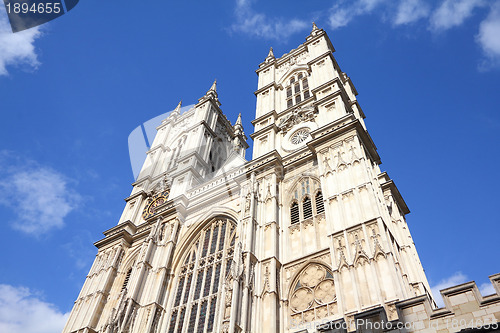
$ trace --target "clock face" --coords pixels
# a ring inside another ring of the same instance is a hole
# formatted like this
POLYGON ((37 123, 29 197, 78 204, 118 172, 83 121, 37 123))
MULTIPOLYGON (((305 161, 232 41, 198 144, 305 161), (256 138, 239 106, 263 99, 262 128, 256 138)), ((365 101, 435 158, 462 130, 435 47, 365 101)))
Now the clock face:
POLYGON ((162 192, 155 195, 151 197, 148 201, 148 203, 145 208, 142 215, 144 219, 146 219, 156 214, 159 207, 166 203, 169 193, 168 189, 167 191, 162 192))

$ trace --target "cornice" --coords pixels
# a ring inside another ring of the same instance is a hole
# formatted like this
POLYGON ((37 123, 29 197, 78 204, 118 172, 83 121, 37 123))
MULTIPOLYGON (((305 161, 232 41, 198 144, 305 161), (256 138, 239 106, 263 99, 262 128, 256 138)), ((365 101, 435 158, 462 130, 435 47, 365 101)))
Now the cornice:
POLYGON ((120 239, 123 239, 129 247, 132 244, 133 236, 138 228, 129 220, 124 222, 119 224, 118 225, 103 232, 106 237, 94 243, 95 246, 99 249, 107 245, 120 239))
POLYGON ((272 87, 273 87, 278 90, 279 86, 275 81, 273 81, 263 87, 260 88, 254 92, 254 96, 255 94, 256 96, 263 91, 272 87))
POLYGON ((317 153, 316 147, 324 143, 332 140, 332 139, 350 131, 355 130, 357 133, 361 141, 364 145, 370 157, 375 163, 380 164, 380 156, 378 155, 376 146, 368 133, 363 127, 358 119, 353 114, 349 114, 331 123, 317 129, 310 133, 313 139, 313 140, 307 143, 307 146, 315 153, 317 153))
POLYGON ((142 196, 144 199, 147 195, 147 193, 143 190, 141 190, 137 192, 133 194, 132 194, 128 197, 124 199, 127 202, 139 196, 142 196))
POLYGON ((271 124, 251 134, 250 133, 250 138, 253 140, 258 136, 264 133, 268 132, 272 130, 276 133, 280 130, 279 129, 275 123, 271 123, 271 124))
POLYGON ((381 184, 381 187, 383 191, 384 191, 388 189, 390 190, 398 205, 401 210, 405 215, 410 213, 410 211, 403 198, 392 179, 389 180, 381 184))
POLYGON ((277 120, 278 116, 277 112, 274 110, 272 110, 261 116, 251 121, 252 125, 255 126, 255 124, 259 122, 268 117, 273 116, 275 121, 277 120))
POLYGON ((333 60, 335 60, 333 55, 331 51, 327 51, 325 52, 313 59, 308 62, 307 63, 308 66, 312 66, 315 63, 319 61, 328 56, 333 60))
POLYGON ((266 167, 272 166, 273 164, 279 168, 283 168, 283 164, 281 155, 275 150, 273 150, 268 153, 252 160, 248 162, 246 170, 247 173, 255 172, 257 173, 266 167))

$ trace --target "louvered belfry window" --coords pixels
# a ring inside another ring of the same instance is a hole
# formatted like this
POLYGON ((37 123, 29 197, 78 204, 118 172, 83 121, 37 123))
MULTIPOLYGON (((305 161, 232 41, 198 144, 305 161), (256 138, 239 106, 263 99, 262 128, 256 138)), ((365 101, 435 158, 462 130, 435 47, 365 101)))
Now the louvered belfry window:
POLYGON ((223 278, 222 273, 226 271, 231 262, 235 241, 235 223, 228 218, 216 218, 201 232, 199 238, 189 250, 176 274, 177 278, 173 307, 169 322, 168 333, 181 332, 213 332, 217 304, 222 288, 223 278))
POLYGON ((295 201, 291 206, 291 224, 298 223, 300 219, 299 214, 299 206, 295 201))
POLYGON ((307 219, 312 217, 312 207, 311 200, 309 197, 305 197, 303 201, 303 215, 304 219, 307 219))
POLYGON ((321 191, 318 191, 315 197, 316 213, 317 214, 323 213, 324 211, 324 205, 322 193, 321 191))

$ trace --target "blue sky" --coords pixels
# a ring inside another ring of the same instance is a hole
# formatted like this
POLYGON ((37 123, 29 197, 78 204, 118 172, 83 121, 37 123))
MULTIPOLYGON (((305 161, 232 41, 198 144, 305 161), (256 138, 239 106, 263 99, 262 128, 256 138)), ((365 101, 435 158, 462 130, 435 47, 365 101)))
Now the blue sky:
POLYGON ((0 212, 2 266, 0 270, 0 331, 51 332, 61 330, 97 251, 92 243, 102 238, 102 232, 117 224, 133 181, 126 138, 136 126, 175 107, 181 98, 186 105, 195 103, 217 78, 222 109, 233 123, 241 111, 246 134, 252 133, 257 77, 254 71, 272 46, 277 57, 303 42, 314 21, 327 31, 337 51, 334 56, 359 91, 358 99, 367 117, 367 126, 382 158, 382 167, 394 180, 412 212, 407 219, 429 281, 436 289, 474 279, 485 293, 491 292, 487 276, 499 272, 498 251, 499 214, 494 210, 498 207, 500 119, 498 99, 500 84, 500 1, 465 0, 451 1, 408 0, 300 1, 253 1, 122 3, 84 0, 68 14, 44 26, 12 35, 2 8, 0 15, 0 212))

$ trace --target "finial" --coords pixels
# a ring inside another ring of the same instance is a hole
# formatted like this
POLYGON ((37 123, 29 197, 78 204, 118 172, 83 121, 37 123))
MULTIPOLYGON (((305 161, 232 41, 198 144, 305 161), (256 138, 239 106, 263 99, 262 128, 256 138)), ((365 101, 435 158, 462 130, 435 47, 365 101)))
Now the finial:
POLYGON ((233 127, 235 131, 235 134, 238 135, 243 134, 243 129, 241 117, 241 113, 240 112, 234 126, 233 127))
POLYGON ((172 112, 172 114, 175 114, 180 115, 180 111, 182 104, 182 99, 181 99, 176 107, 172 112))
POLYGON ((216 92, 216 89, 217 79, 215 79, 210 89, 209 90, 209 91, 213 91, 216 92))
POLYGON ((236 121, 235 125, 242 125, 241 114, 240 112, 239 114, 236 121))
POLYGON ((312 31, 319 30, 319 29, 316 24, 317 23, 313 22, 312 23, 313 28, 312 31))
POLYGON ((217 89, 216 84, 217 86, 217 80, 215 79, 212 85, 208 91, 207 91, 203 97, 199 99, 199 103, 208 99, 213 99, 219 107, 221 104, 218 99, 217 89))
POLYGON ((274 58, 273 48, 271 46, 267 57, 270 57, 274 58))

